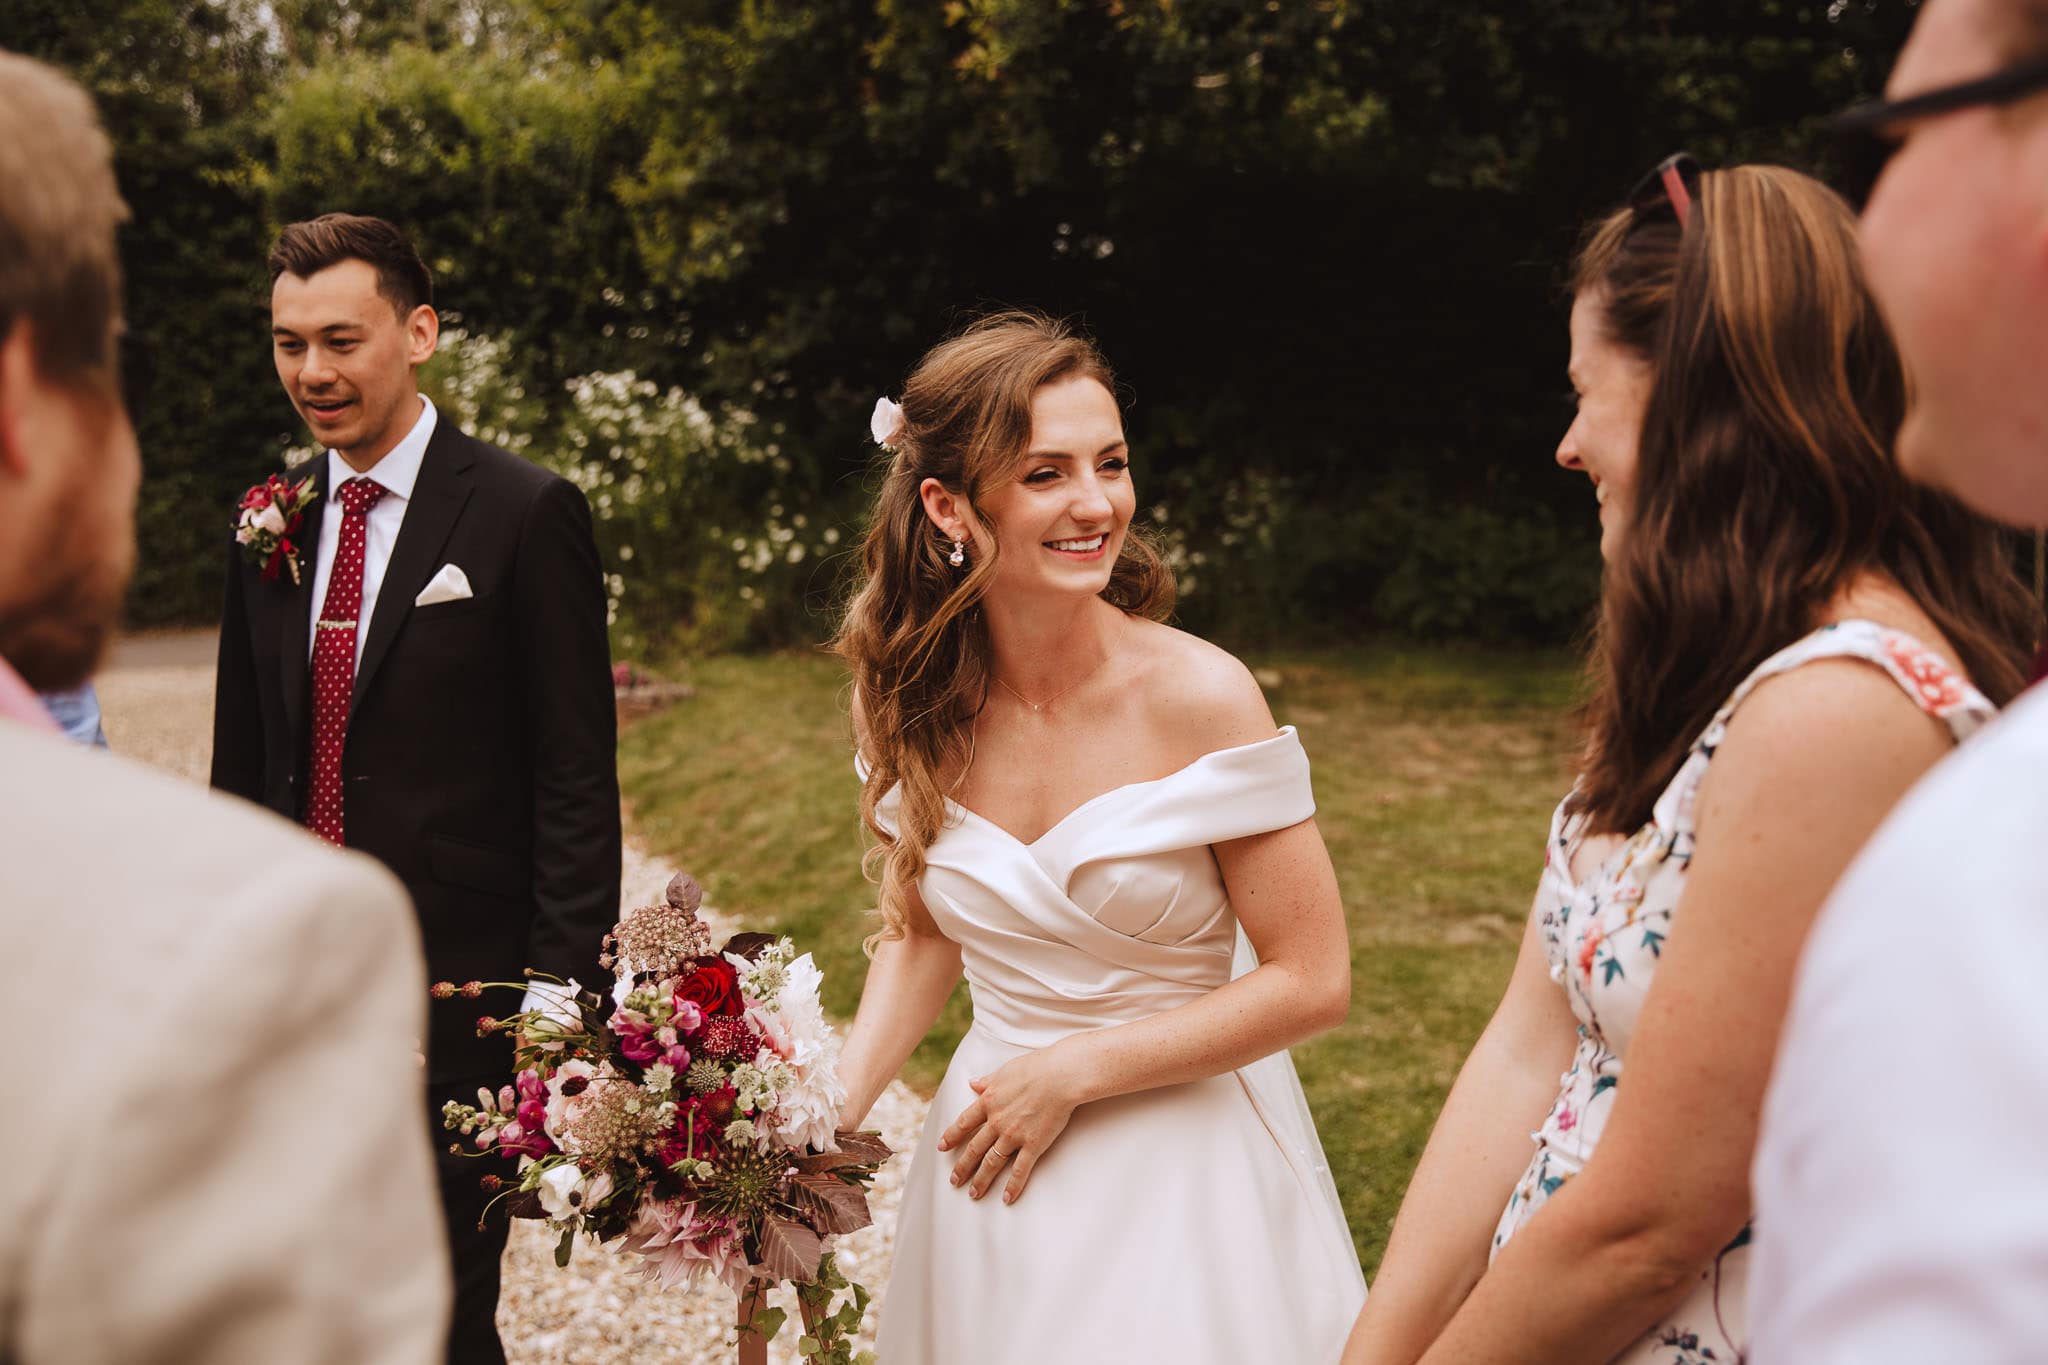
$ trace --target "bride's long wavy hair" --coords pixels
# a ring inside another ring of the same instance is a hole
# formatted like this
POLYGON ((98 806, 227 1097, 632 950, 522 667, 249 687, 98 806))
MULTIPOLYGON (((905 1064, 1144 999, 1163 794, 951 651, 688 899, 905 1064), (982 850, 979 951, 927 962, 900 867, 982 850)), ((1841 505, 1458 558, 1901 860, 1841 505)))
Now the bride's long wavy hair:
POLYGON ((1902 363, 1860 266, 1853 214, 1832 191, 1788 168, 1744 165, 1703 175, 1695 225, 1683 231, 1672 216, 1621 210, 1594 227, 1576 261, 1572 293, 1595 303, 1605 335, 1650 365, 1653 378, 1643 420, 1629 523, 1606 573, 1591 666, 1588 751, 1575 799, 1589 833, 1628 833, 1640 827, 1714 713, 1755 665, 1819 626, 1830 603, 1863 571, 1888 574, 1942 630, 1978 688, 2000 705, 2020 689, 2038 613, 2013 568, 2010 540, 1948 496, 1907 481, 1892 454, 1909 393, 1902 363))
MULTIPOLYGON (((979 537, 964 568, 951 565, 952 547, 924 511, 919 488, 930 478, 964 499, 979 523, 988 525, 981 498, 1013 477, 1031 441, 1031 398, 1044 385, 1075 377, 1091 377, 1115 394, 1114 375, 1093 343, 1064 322, 1031 311, 1005 311, 980 318, 929 351, 914 369, 900 399, 902 423, 882 461, 880 487, 862 544, 860 576, 831 648, 848 664, 864 723, 860 746, 867 767, 860 804, 862 823, 875 839, 865 866, 879 886, 882 927, 867 946, 905 935, 909 899, 925 869, 925 852, 946 821, 946 796, 964 775, 972 758, 972 727, 988 696, 989 639, 980 604, 998 569, 994 537, 979 537), (893 837, 876 819, 879 799, 900 784, 901 805, 893 837)), ((1173 573, 1134 526, 1128 532, 1102 598, 1128 613, 1164 621, 1176 598, 1173 573)))

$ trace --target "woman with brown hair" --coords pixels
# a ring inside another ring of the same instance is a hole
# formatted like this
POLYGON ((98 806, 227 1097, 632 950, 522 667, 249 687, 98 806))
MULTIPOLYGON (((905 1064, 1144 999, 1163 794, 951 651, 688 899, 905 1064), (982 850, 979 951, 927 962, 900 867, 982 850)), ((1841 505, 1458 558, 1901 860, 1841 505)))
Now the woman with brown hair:
POLYGON ((1745 1285, 1751 1236, 1748 1174, 1760 1108, 1801 942, 1828 889, 1902 792, 2020 686, 2032 612, 1995 531, 1943 497, 1907 484, 1890 457, 1906 396, 1902 366, 1861 272, 1849 209, 1816 181, 1780 167, 1740 167, 1704 175, 1683 155, 1658 167, 1631 202, 1592 231, 1574 270, 1570 374, 1579 407, 1556 458, 1595 487, 1606 570, 1588 707, 1589 743, 1576 786, 1558 810, 1519 961, 1497 1012, 1462 1070, 1407 1192, 1384 1264, 1344 1357, 1350 1365, 1426 1362, 1735 1362, 1746 1352, 1745 1285))
POLYGON ((878 1342, 889 1365, 1038 1365, 1047 1360, 1309 1360, 1334 1358, 1365 1291, 1354 1249, 1286 1048, 1345 1017, 1351 969, 1335 876, 1314 821, 1307 760, 1293 730, 1278 730, 1252 675, 1227 653, 1167 626, 1172 577, 1135 529, 1132 464, 1109 368, 1090 343, 1040 315, 1009 312, 980 321, 926 355, 895 405, 878 404, 876 436, 890 451, 863 552, 864 577, 835 645, 851 667, 864 823, 878 840, 883 928, 841 1065, 845 1123, 857 1123, 936 1018, 964 967, 975 1017, 940 1086, 908 1176, 878 1342))

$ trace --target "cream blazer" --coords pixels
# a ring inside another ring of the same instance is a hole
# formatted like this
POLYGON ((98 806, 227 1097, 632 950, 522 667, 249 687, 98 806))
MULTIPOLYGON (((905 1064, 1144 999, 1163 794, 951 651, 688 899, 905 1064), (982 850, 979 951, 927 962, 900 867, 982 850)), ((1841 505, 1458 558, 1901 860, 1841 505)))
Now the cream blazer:
POLYGON ((152 770, 0 719, 0 1360, 16 1365, 250 1365, 439 1361, 451 1293, 417 1057, 427 1001, 417 930, 401 886, 372 860, 332 850, 282 819, 152 770))

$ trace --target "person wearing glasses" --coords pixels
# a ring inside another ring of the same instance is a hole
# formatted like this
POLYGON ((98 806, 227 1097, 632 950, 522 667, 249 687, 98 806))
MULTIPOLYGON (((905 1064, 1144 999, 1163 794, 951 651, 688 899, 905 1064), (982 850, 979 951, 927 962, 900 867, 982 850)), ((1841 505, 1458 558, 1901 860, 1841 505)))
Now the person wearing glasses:
MULTIPOLYGON (((1817 920, 1800 968, 1761 1128, 1752 1182, 1762 1229, 1752 1292, 1753 1360, 1761 1365, 1954 1361, 1983 1365, 2048 1359, 2048 850, 2048 688, 2036 686, 1980 737, 1920 782, 1845 876, 1817 920)), ((1897 444, 1904 471, 2017 528, 2048 526, 2048 0, 1931 0, 1893 72, 1889 101, 1850 112, 1839 123, 1859 155, 1862 258, 1914 380, 1897 444)))
POLYGON ((1989 523, 1897 474, 1889 449, 1905 405, 1905 374, 1857 260, 1853 215, 1829 189, 1791 170, 1750 165, 1707 173, 1682 154, 1652 171, 1626 207, 1592 227, 1574 267, 1569 374, 1579 405, 1555 458, 1593 486, 1606 571, 1586 707, 1588 742, 1573 789, 1556 812, 1520 957, 1498 1010, 1463 1068, 1405 1196, 1384 1262, 1346 1350, 1347 1365, 1625 1361, 1677 1365, 1741 1361, 1748 1343, 1745 1290, 1754 1245, 1774 1230, 1752 1222, 1748 1179, 1757 1117, 1800 944, 1830 885, 1896 799, 2023 682, 2017 635, 2030 605, 1989 523))

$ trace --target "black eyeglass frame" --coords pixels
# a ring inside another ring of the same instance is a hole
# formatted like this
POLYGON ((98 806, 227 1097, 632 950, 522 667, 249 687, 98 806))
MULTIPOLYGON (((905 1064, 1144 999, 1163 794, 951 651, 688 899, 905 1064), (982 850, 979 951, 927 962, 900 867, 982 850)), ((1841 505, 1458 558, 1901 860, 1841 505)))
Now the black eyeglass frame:
POLYGON ((1980 77, 1895 100, 1874 100, 1853 107, 1831 118, 1827 126, 1834 139, 1839 166, 1838 189, 1860 210, 1888 161, 1903 143, 1883 133, 1895 124, 1978 107, 2008 105, 2048 90, 2048 57, 2030 59, 1980 77))

